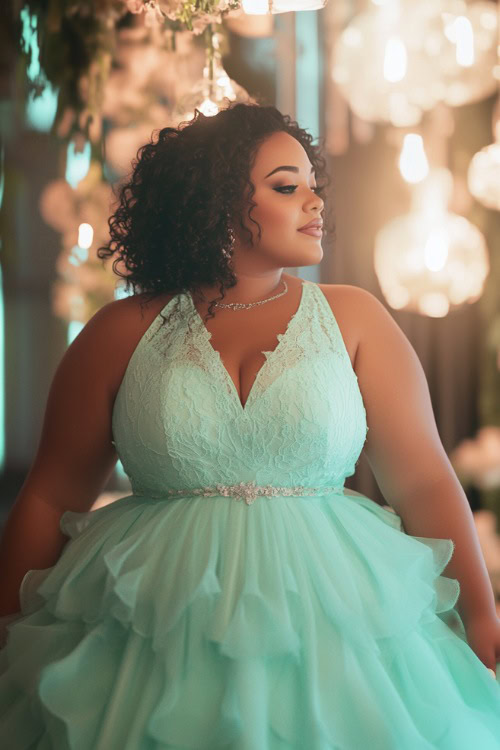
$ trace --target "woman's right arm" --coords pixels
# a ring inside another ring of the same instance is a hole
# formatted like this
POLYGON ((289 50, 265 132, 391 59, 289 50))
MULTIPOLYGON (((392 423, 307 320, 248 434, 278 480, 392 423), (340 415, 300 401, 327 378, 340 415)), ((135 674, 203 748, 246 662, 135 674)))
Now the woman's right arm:
POLYGON ((27 570, 48 568, 56 563, 68 539, 59 529, 60 518, 66 510, 81 512, 90 509, 109 477, 117 461, 117 456, 112 442, 111 419, 114 400, 129 358, 131 321, 137 319, 137 309, 129 299, 108 303, 97 312, 67 349, 57 369, 49 392, 41 435, 35 459, 4 525, 0 539, 0 616, 20 612, 19 587, 27 570))

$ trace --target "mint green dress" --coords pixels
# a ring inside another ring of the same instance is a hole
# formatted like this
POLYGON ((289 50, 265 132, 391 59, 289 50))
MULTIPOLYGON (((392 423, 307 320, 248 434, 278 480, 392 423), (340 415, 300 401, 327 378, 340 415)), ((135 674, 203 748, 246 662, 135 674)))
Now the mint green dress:
POLYGON ((244 407, 189 293, 174 296, 146 331, 132 355, 115 401, 112 423, 115 446, 132 485, 132 494, 91 513, 66 511, 59 524, 69 539, 58 562, 50 569, 28 571, 21 586, 22 617, 9 626, 7 643, 0 653, 0 735, 9 750, 500 750, 500 684, 469 647, 457 608, 459 581, 441 575, 453 552, 452 540, 406 535, 400 517, 362 495, 344 490, 345 478, 353 474, 367 434, 366 414, 359 386, 334 315, 318 284, 304 281, 300 305, 274 351, 268 352, 244 407))

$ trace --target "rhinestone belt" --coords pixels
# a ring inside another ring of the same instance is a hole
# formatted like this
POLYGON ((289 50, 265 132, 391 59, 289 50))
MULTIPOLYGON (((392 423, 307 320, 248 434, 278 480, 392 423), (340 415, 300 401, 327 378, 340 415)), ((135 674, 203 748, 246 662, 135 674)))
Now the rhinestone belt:
POLYGON ((323 487, 306 487, 302 486, 286 487, 278 487, 270 485, 258 486, 254 481, 230 485, 217 484, 213 487, 196 488, 194 489, 166 490, 161 495, 145 492, 133 492, 134 495, 159 498, 183 495, 200 495, 206 497, 221 496, 229 496, 234 497, 239 500, 244 500, 248 506, 253 503, 258 496, 309 496, 318 493, 325 493, 344 490, 344 485, 329 486, 323 487))

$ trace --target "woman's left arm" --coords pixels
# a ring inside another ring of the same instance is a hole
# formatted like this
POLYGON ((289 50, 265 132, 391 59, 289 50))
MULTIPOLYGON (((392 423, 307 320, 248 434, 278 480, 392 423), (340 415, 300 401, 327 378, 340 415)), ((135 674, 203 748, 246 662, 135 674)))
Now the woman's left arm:
POLYGON ((445 451, 437 429, 426 377, 415 350, 387 310, 373 294, 359 288, 351 287, 352 307, 355 311, 359 342, 354 366, 366 410, 369 429, 364 448, 368 461, 386 501, 401 517, 406 532, 413 536, 451 539, 454 544, 453 555, 443 573, 459 581, 460 593, 457 608, 466 628, 469 644, 487 667, 495 669, 496 661, 500 661, 500 620, 497 615, 494 595, 477 534, 470 505, 445 451), (480 633, 480 644, 476 633, 480 633))
POLYGON ((497 615, 494 595, 482 552, 469 503, 455 474, 452 470, 440 480, 425 488, 401 509, 401 516, 406 533, 415 536, 452 539, 454 546, 453 554, 442 574, 459 581, 460 591, 457 608, 464 623, 469 644, 484 664, 495 671, 496 663, 500 661, 500 620, 497 615))

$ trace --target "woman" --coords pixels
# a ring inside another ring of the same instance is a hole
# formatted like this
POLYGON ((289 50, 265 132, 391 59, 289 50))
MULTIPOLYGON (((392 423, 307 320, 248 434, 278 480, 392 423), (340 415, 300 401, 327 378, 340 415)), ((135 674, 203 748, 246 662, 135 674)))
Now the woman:
POLYGON ((375 296, 351 286, 307 283, 282 271, 320 262, 325 164, 308 134, 272 107, 237 104, 208 119, 200 114, 177 129, 167 128, 141 150, 110 223, 111 239, 99 257, 116 256, 136 294, 103 307, 89 322, 64 355, 51 387, 38 454, 8 519, 1 542, 0 614, 12 618, 0 659, 0 727, 14 748, 67 748, 83 750, 221 749, 242 750, 327 749, 416 750, 497 750, 500 746, 500 687, 491 674, 500 658, 500 624, 467 501, 439 440, 423 371, 409 343, 375 296), (363 447, 393 514, 362 495, 344 490, 363 447), (119 456, 130 478, 133 494, 96 511, 88 512, 119 456))

